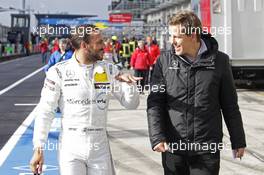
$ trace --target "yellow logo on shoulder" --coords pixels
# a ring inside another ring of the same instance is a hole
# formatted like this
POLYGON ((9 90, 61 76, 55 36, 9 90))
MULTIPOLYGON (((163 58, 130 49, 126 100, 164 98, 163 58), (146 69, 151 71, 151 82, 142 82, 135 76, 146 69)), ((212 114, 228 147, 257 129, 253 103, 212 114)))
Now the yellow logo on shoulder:
POLYGON ((96 66, 94 69, 94 80, 96 83, 107 82, 108 82, 108 76, 105 70, 102 66, 96 66))

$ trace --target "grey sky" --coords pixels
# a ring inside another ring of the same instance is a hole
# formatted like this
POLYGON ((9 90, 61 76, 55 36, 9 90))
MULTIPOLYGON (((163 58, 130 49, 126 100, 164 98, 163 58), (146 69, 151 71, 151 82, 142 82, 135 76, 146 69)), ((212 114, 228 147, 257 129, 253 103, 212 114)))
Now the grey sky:
MULTIPOLYGON (((108 19, 107 6, 110 4, 111 0, 26 0, 26 8, 30 7, 30 8, 35 10, 35 13, 39 12, 40 13, 54 13, 67 12, 71 14, 79 14, 98 15, 98 18, 103 19, 108 19)), ((0 0, 0 6, 6 8, 10 7, 11 6, 15 8, 22 8, 22 0, 0 0)), ((10 12, 0 12, 0 22, 1 24, 10 26, 10 12)), ((14 11, 13 11, 12 13, 18 13, 14 11)))

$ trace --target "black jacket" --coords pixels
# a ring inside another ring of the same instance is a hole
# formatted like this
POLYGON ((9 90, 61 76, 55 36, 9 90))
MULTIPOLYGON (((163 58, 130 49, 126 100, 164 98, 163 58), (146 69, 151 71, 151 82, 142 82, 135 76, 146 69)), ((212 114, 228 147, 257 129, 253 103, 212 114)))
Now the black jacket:
MULTIPOLYGON (((198 143, 202 144, 221 143, 223 135, 222 128, 222 114, 229 132, 232 146, 232 149, 246 147, 245 137, 241 115, 237 102, 237 95, 229 62, 229 56, 219 51, 217 41, 209 35, 203 35, 202 38, 207 47, 207 50, 196 63, 191 64, 185 57, 175 55, 173 49, 169 52, 163 53, 157 61, 151 81, 152 91, 148 97, 147 108, 149 130, 149 134, 152 148, 163 140, 169 143, 198 143)), ((194 149, 190 152, 197 153, 207 151, 202 149, 194 149)))

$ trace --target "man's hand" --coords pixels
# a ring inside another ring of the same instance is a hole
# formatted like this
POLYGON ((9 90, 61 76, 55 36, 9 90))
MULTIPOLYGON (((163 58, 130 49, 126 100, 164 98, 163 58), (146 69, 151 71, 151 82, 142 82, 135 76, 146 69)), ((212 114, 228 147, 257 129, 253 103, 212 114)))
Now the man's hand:
POLYGON ((245 148, 239 148, 234 150, 233 149, 234 158, 240 158, 240 159, 244 156, 245 148))
POLYGON ((41 148, 36 148, 34 152, 32 158, 30 162, 30 167, 31 171, 35 174, 41 174, 42 172, 42 168, 44 161, 43 150, 42 152, 41 148))
POLYGON ((159 152, 164 152, 169 150, 169 148, 166 142, 162 142, 158 144, 154 147, 154 151, 159 152))
POLYGON ((141 77, 134 77, 133 75, 126 73, 122 73, 124 74, 120 74, 115 77, 116 79, 122 82, 133 83, 137 82, 139 80, 144 79, 141 77))

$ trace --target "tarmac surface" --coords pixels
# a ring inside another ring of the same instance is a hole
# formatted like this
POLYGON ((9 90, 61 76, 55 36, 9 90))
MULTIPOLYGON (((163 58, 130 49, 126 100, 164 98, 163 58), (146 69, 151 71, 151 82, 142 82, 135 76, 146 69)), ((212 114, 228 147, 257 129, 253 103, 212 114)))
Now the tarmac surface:
MULTIPOLYGON (((161 158, 160 154, 152 151, 150 145, 148 135, 148 130, 146 112, 146 104, 147 94, 139 96, 141 100, 139 108, 135 110, 126 110, 113 98, 111 97, 108 115, 108 132, 117 175, 159 175, 163 174, 161 163, 161 158)), ((0 63, 0 144, 1 154, 2 149, 17 129, 28 116, 38 102, 40 97, 40 93, 46 73, 39 69, 42 67, 40 55, 32 55, 34 56, 25 57, 10 61, 0 63), (24 81, 19 81, 30 74, 24 81), (32 72, 35 72, 32 76, 32 72)), ((221 164, 220 175, 263 175, 264 169, 264 91, 258 90, 254 90, 238 89, 239 103, 240 108, 243 118, 247 141, 247 148, 246 153, 242 160, 232 158, 232 152, 229 147, 221 152, 221 164)), ((9 175, 15 175, 8 172, 8 166, 4 163, 2 167, 0 163, 0 174, 9 175)), ((23 154, 19 154, 18 156, 8 161, 11 167, 15 165, 16 159, 20 159, 23 154)), ((224 143, 229 144, 229 136, 225 127, 224 132, 224 143)), ((31 143, 26 142, 22 142, 23 146, 20 151, 23 151, 25 145, 31 148, 31 143)), ((46 174, 58 174, 58 170, 45 173, 46 174)), ((56 160, 49 160, 47 156, 46 162, 54 162, 57 167, 56 160)), ((27 164, 29 158, 27 158, 23 164, 27 164)), ((10 155, 16 148, 15 146, 10 155)))

